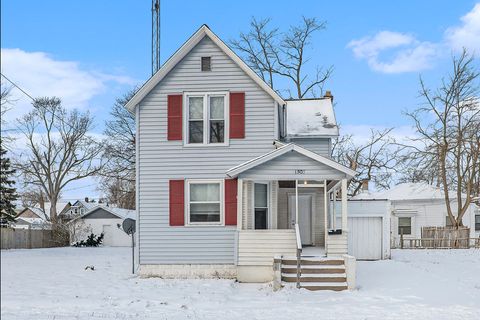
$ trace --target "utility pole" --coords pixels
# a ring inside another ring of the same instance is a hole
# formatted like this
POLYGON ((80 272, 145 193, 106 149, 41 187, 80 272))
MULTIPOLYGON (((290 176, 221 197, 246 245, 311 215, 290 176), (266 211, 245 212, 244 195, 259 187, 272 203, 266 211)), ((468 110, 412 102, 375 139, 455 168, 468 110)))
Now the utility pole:
POLYGON ((152 0, 152 45, 152 76, 159 70, 160 66, 160 0, 152 0))

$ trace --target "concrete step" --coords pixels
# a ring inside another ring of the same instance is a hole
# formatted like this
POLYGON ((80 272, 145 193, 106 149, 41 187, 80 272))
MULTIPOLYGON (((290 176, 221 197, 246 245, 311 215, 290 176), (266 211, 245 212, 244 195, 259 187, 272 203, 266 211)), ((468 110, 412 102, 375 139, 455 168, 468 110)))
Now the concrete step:
POLYGON ((324 290, 339 291, 348 290, 348 287, 346 282, 340 283, 334 283, 330 282, 330 283, 326 282, 320 283, 309 282, 307 283, 300 283, 300 287, 309 290, 313 291, 324 290))
MULTIPOLYGON (((332 265, 334 266, 319 266, 313 267, 301 266, 301 274, 344 274, 345 272, 345 268, 342 264, 342 266, 338 266, 332 265)), ((295 267, 286 267, 282 266, 281 271, 285 274, 296 274, 297 272, 297 268, 295 267)))
MULTIPOLYGON (((340 259, 336 259, 316 258, 305 258, 301 257, 303 258, 299 261, 302 266, 309 265, 316 265, 314 266, 321 265, 344 265, 344 260, 340 259)), ((290 259, 282 258, 282 265, 297 265, 297 260, 295 259, 290 259)))
MULTIPOLYGON (((307 282, 312 283, 310 282, 317 283, 345 283, 346 281, 346 276, 340 276, 342 277, 337 276, 323 277, 318 277, 318 275, 302 275, 300 278, 300 282, 303 283, 307 282)), ((287 282, 296 282, 296 277, 292 276, 283 276, 282 274, 282 281, 287 282)))

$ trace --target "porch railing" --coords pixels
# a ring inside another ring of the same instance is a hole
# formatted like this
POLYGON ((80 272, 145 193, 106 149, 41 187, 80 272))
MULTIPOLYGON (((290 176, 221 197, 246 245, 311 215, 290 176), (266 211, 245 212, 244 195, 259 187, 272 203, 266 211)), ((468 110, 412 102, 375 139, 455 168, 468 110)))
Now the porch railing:
POLYGON ((301 262, 302 246, 300 234, 299 227, 298 223, 295 224, 296 243, 297 247, 296 254, 296 264, 297 268, 296 279, 296 285, 298 289, 300 287, 301 267, 301 262))

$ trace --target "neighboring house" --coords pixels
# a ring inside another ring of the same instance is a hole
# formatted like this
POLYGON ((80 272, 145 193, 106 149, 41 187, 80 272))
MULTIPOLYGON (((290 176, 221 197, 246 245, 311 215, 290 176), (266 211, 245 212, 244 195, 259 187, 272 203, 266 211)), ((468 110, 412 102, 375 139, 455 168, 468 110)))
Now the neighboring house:
POLYGON ((49 218, 41 208, 33 207, 28 207, 20 211, 16 218, 16 221, 13 228, 22 229, 49 229, 50 225, 49 218))
POLYGON ((91 209, 99 205, 98 203, 92 201, 87 198, 84 199, 86 200, 77 200, 69 207, 61 213, 69 217, 76 217, 80 215, 82 215, 91 209))
POLYGON ((131 236, 127 235, 121 228, 122 223, 124 219, 129 218, 135 219, 135 210, 130 210, 97 205, 86 212, 81 216, 76 218, 69 222, 71 233, 71 242, 74 243, 81 240, 84 240, 92 233, 98 236, 102 233, 104 234, 103 245, 106 246, 131 246, 132 243, 131 236))
MULTIPOLYGON (((50 228, 51 225, 50 220, 50 202, 45 202, 42 209, 39 205, 33 207, 29 207, 25 208, 18 213, 14 227, 15 228, 19 228, 26 229, 30 228, 35 229, 41 229, 50 228)), ((58 202, 56 207, 58 216, 61 217, 61 213, 65 210, 70 207, 70 202, 58 202)))
MULTIPOLYGON (((391 202, 390 208, 391 212, 391 234, 393 247, 398 247, 402 231, 405 239, 421 238, 421 228, 433 226, 450 226, 451 222, 447 214, 445 199, 443 190, 425 183, 402 183, 386 191, 373 193, 365 192, 353 197, 352 200, 360 201, 387 200, 391 202)), ((469 207, 462 220, 464 225, 470 227, 470 238, 478 237, 480 229, 480 218, 478 213, 478 207, 472 203, 469 207)), ((453 212, 456 210, 456 193, 452 193, 450 199, 453 212)))
MULTIPOLYGON (((284 100, 262 80, 204 24, 144 85, 125 106, 137 117, 137 261, 139 274, 172 277, 217 277, 234 278, 246 282, 270 281, 279 277, 273 270, 274 259, 285 267, 284 281, 292 281, 294 258, 299 248, 303 253, 302 264, 312 263, 313 267, 324 264, 327 259, 343 268, 348 250, 346 193, 347 181, 357 173, 331 159, 331 140, 339 135, 332 105, 333 97, 328 94, 320 99, 284 100), (334 222, 330 199, 341 190, 340 225, 334 222)), ((339 271, 337 283, 306 287, 313 288, 344 289, 353 285, 352 268, 349 275, 339 271)), ((319 266, 318 273, 325 272, 319 266)))

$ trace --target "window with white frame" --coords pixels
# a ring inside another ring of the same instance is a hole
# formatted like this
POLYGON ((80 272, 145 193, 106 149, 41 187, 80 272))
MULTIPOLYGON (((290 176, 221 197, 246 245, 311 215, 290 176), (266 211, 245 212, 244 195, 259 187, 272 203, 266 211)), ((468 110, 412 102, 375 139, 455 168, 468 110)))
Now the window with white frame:
POLYGON ((412 218, 410 217, 399 217, 398 220, 398 234, 401 235, 401 234, 406 235, 411 235, 412 218))
POLYGON ((226 136, 228 107, 227 102, 227 93, 219 93, 193 94, 186 94, 187 118, 186 131, 186 144, 196 145, 219 144, 226 144, 228 140, 226 136))
POLYGON ((188 181, 188 207, 187 214, 188 224, 194 225, 197 224, 213 224, 218 225, 223 223, 223 207, 222 203, 223 195, 223 181, 212 181, 188 181))
POLYGON ((269 209, 268 202, 268 183, 255 183, 254 186, 254 229, 268 229, 268 213, 269 209))

